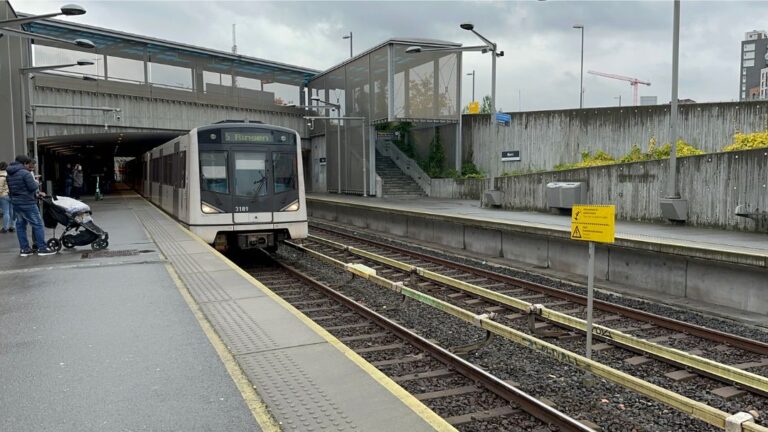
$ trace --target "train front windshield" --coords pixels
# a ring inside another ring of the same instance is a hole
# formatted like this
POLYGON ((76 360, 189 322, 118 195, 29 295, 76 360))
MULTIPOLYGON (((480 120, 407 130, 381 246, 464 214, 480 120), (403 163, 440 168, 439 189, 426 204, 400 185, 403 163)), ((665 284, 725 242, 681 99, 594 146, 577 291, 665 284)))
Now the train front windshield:
POLYGON ((204 212, 213 213, 258 213, 298 210, 298 175, 296 155, 296 139, 293 133, 282 131, 249 127, 208 129, 198 132, 201 198, 204 212))

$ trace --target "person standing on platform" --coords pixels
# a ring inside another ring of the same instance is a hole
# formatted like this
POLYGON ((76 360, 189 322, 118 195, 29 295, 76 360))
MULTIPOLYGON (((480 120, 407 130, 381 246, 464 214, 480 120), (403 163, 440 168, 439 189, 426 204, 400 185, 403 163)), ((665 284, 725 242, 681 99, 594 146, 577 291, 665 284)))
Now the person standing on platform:
POLYGON ((83 189, 83 184, 84 180, 83 176, 82 167, 80 164, 76 164, 74 170, 72 174, 73 180, 73 198, 80 199, 81 194, 83 189))
POLYGON ((0 207, 3 212, 3 221, 1 233, 12 232, 16 229, 14 226, 15 220, 13 212, 13 208, 11 204, 7 179, 7 173, 6 169, 8 166, 7 162, 3 161, 0 164, 0 207))
POLYGON ((7 170, 9 191, 16 219, 17 236, 20 248, 20 256, 25 257, 34 253, 30 246, 27 236, 27 224, 31 225, 34 241, 39 247, 36 255, 41 256, 53 255, 57 252, 47 248, 45 238, 43 223, 37 203, 37 198, 40 194, 38 182, 33 174, 36 167, 36 161, 20 154, 7 170))
POLYGON ((64 174, 65 178, 64 183, 64 196, 69 197, 71 196, 72 189, 73 183, 73 172, 71 164, 67 164, 65 170, 64 174))

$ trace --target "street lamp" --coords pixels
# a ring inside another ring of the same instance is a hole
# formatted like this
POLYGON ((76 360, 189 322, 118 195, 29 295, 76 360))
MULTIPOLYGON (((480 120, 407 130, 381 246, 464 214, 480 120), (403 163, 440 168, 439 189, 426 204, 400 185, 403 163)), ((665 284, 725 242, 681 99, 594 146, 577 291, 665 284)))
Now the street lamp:
POLYGON ((73 4, 69 4, 61 7, 59 12, 17 18, 0 21, 0 38, 6 33, 23 38, 32 39, 45 40, 69 44, 73 44, 82 48, 86 48, 91 49, 96 47, 91 41, 85 39, 79 39, 71 41, 29 32, 7 27, 10 26, 16 26, 44 19, 63 15, 66 16, 74 16, 86 14, 86 11, 83 7, 73 4))
POLYGON ((669 163, 669 179, 666 198, 661 198, 661 208, 663 216, 667 219, 678 221, 683 221, 687 220, 687 200, 682 199, 677 184, 677 163, 678 115, 678 89, 680 14, 680 0, 674 0, 673 11, 673 39, 672 82, 670 118, 670 127, 671 147, 669 163))
POLYGON ((492 79, 491 102, 491 106, 492 112, 496 113, 496 104, 495 106, 496 98, 496 58, 504 55, 503 51, 497 51, 497 44, 492 42, 474 30, 474 25, 470 23, 464 23, 459 26, 465 30, 470 31, 480 38, 484 43, 485 41, 487 51, 481 51, 484 53, 490 51, 492 54, 492 79))
POLYGON ((348 35, 343 36, 342 39, 349 39, 350 43, 350 58, 353 57, 353 35, 351 31, 350 31, 348 35))
POLYGON ((621 95, 620 95, 616 97, 614 97, 614 99, 618 99, 618 103, 619 105, 617 106, 621 107, 621 95))
POLYGON ((584 91, 583 86, 583 68, 584 60, 583 62, 584 56, 584 25, 573 25, 573 29, 580 29, 581 33, 581 61, 580 84, 580 109, 583 108, 583 95, 584 91))
MULTIPOLYGON (((59 69, 76 66, 83 66, 94 65, 93 61, 85 59, 81 59, 75 63, 43 66, 20 68, 19 70, 21 74, 28 78, 29 100, 33 126, 33 156, 40 164, 41 162, 38 158, 38 146, 36 122, 36 110, 38 106, 33 103, 33 93, 29 79, 31 78, 31 74, 51 70, 59 69)), ((83 76, 83 79, 90 80, 93 78, 83 76)), ((42 170, 42 163, 41 165, 41 172, 42 170)))
POLYGON ((39 20, 63 15, 68 16, 74 16, 86 14, 86 10, 81 6, 74 4, 68 4, 61 7, 59 12, 52 13, 18 18, 5 20, 0 21, 0 26, 15 25, 19 25, 39 20))
POLYGON ((314 97, 309 100, 322 103, 335 109, 337 113, 337 193, 341 195, 341 138, 340 140, 341 130, 340 126, 341 120, 340 121, 341 114, 341 105, 328 102, 323 100, 318 97, 314 97))
POLYGON ((467 76, 471 75, 472 77, 472 99, 471 99, 474 103, 475 97, 475 71, 474 69, 471 73, 467 73, 467 76))

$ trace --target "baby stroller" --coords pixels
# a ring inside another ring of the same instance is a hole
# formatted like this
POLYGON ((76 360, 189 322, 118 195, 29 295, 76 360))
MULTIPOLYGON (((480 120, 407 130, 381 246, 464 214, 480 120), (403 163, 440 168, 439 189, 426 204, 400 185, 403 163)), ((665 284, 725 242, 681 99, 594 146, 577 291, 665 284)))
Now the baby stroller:
POLYGON ((78 246, 84 246, 90 244, 93 250, 100 250, 108 247, 109 234, 93 223, 90 207, 83 202, 67 197, 52 197, 46 196, 41 198, 43 202, 43 220, 45 227, 53 229, 54 237, 47 241, 47 247, 58 252, 63 247, 68 249, 78 246), (59 224, 65 227, 60 236, 56 238, 56 228, 59 224))

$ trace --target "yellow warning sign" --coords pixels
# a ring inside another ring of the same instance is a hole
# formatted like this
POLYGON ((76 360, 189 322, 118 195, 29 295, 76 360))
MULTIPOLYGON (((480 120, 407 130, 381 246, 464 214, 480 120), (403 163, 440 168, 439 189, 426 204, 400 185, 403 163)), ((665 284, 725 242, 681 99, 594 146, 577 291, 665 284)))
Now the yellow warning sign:
POLYGON ((469 114, 478 114, 480 110, 480 106, 479 101, 471 101, 469 104, 468 110, 469 114))
POLYGON ((615 234, 615 205, 578 205, 572 207, 571 234, 571 239, 607 243, 613 243, 615 234))

